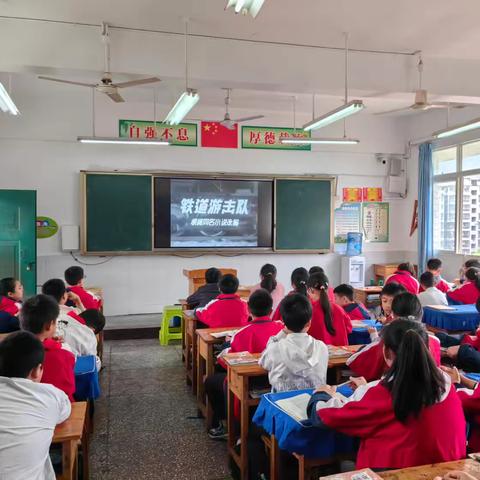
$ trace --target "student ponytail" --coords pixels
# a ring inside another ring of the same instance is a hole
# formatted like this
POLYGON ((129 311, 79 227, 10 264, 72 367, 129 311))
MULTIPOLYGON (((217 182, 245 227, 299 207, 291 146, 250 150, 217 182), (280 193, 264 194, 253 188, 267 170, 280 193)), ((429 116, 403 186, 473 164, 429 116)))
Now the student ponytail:
POLYGON ((299 267, 294 270, 291 275, 291 283, 295 290, 295 292, 303 295, 307 298, 307 283, 309 275, 306 269, 302 267, 299 267))
POLYGON ((265 289, 270 293, 277 288, 277 283, 276 279, 277 271, 275 266, 271 264, 266 264, 261 268, 260 273, 261 279, 262 279, 260 284, 261 288, 265 289))
POLYGON ((382 381, 383 385, 391 392, 395 416, 399 422, 405 423, 411 415, 417 418, 422 409, 437 403, 445 392, 445 381, 443 375, 436 365, 430 354, 428 344, 428 335, 424 327, 421 323, 405 319, 399 319, 384 327, 382 334, 385 350, 389 351, 395 355, 393 363, 382 381))
POLYGON ((324 273, 318 272, 318 273, 311 274, 306 285, 310 288, 316 290, 320 292, 320 300, 319 300, 324 316, 324 320, 327 331, 332 335, 335 335, 336 331, 333 325, 333 321, 331 307, 327 292, 329 283, 327 277, 324 273))
POLYGON ((479 291, 480 289, 480 268, 471 267, 466 270, 465 275, 466 279, 467 279, 472 282, 476 286, 479 291))

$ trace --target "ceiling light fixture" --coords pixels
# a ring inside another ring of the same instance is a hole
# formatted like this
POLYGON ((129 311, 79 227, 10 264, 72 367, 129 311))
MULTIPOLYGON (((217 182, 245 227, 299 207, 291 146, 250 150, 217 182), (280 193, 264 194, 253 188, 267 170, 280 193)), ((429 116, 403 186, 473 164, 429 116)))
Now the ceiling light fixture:
POLYGON ((113 144, 136 145, 157 145, 166 146, 171 144, 167 141, 160 140, 154 139, 135 139, 116 137, 77 137, 77 139, 80 143, 99 144, 113 144))
POLYGON ((0 84, 0 108, 3 112, 8 113, 12 115, 19 115, 19 111, 9 94, 2 84, 1 82, 0 84))
POLYGON ((360 143, 359 139, 341 138, 286 138, 281 139, 281 144, 320 144, 343 145, 355 145, 360 143))
POLYGON ((433 137, 440 139, 450 137, 462 133, 476 129, 480 128, 480 119, 478 118, 473 120, 472 120, 461 125, 450 127, 440 131, 433 133, 433 137))
POLYGON ((236 14, 240 13, 244 15, 250 14, 255 19, 259 12, 262 7, 265 0, 228 0, 226 5, 225 10, 233 6, 236 14))

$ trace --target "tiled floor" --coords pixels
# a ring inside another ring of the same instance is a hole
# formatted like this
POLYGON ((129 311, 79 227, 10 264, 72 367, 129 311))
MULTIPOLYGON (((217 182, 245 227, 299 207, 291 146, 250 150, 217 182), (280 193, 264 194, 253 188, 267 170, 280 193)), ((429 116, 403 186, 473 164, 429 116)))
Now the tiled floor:
POLYGON ((110 316, 106 317, 106 329, 126 328, 145 327, 158 327, 161 322, 162 313, 155 313, 153 314, 126 315, 110 316))
POLYGON ((206 434, 203 420, 195 418, 197 412, 195 399, 186 384, 179 346, 160 347, 157 340, 106 341, 104 352, 104 368, 101 373, 102 396, 95 404, 94 432, 92 436, 90 463, 92 480, 135 480, 140 479, 197 480, 229 479, 227 464, 226 443, 211 441, 206 434))

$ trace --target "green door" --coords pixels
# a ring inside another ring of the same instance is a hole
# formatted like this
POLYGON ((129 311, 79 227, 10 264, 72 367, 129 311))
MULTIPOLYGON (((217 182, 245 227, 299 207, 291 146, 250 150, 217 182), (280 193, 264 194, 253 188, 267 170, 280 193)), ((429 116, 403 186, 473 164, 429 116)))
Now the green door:
POLYGON ((0 190, 0 278, 9 277, 15 277, 23 283, 26 297, 36 294, 36 192, 24 190, 0 190))

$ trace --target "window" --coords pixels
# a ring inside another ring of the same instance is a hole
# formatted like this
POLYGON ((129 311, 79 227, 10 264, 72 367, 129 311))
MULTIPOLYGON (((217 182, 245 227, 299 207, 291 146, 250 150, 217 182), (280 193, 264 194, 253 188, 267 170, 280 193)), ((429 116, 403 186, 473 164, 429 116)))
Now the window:
POLYGON ((433 227, 434 249, 438 251, 447 251, 469 255, 480 255, 480 217, 477 212, 477 208, 480 203, 480 141, 435 150, 432 156, 434 177, 433 194, 433 227))

